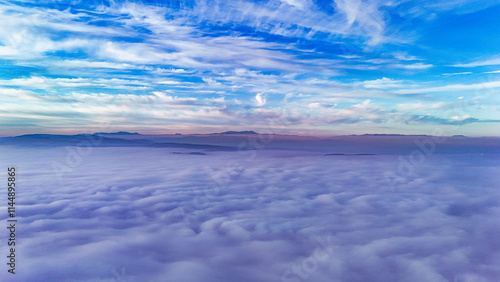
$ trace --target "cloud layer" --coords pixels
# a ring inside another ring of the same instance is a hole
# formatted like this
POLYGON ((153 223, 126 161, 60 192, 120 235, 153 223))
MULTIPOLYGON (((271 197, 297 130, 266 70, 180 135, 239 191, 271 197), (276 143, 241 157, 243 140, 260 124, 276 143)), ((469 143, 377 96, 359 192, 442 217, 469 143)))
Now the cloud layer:
MULTIPOLYGON (((500 258, 497 219, 500 214, 498 184, 498 156, 494 154, 431 154, 414 174, 395 186, 389 185, 386 173, 396 171, 401 162, 396 155, 343 155, 324 156, 322 152, 270 151, 211 152, 206 155, 172 154, 173 149, 157 148, 94 148, 86 153, 75 154, 77 147, 29 148, 2 146, 1 163, 17 166, 19 190, 17 204, 19 220, 18 272, 16 281, 204 281, 493 281, 500 276, 497 265, 500 258), (70 168, 59 182, 54 169, 54 164, 69 162, 70 168)), ((0 251, 6 254, 6 246, 1 246, 0 251)), ((190 153, 182 148, 174 151, 190 153)), ((4 270, 0 277, 8 279, 4 270)))

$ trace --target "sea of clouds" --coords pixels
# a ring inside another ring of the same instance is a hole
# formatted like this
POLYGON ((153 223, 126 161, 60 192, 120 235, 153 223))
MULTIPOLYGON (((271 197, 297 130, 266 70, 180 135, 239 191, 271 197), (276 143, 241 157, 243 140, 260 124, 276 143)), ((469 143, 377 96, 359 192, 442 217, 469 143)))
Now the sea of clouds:
MULTIPOLYGON (((0 253, 4 260, 0 280, 5 281, 370 281, 497 281, 500 277, 500 188, 500 166, 498 154, 431 154, 402 181, 391 184, 386 172, 397 173, 402 161, 397 155, 325 155, 319 152, 299 152, 274 150, 221 152, 212 150, 204 155, 189 154, 189 149, 153 148, 94 148, 76 155, 71 147, 37 148, 2 146, 0 160, 3 167, 15 166, 18 172, 17 187, 17 275, 7 273, 8 235, 6 227, 0 228, 0 253), (61 164, 68 166, 61 172, 61 164)), ((5 191, 0 208, 0 220, 6 225, 7 209, 5 191)))

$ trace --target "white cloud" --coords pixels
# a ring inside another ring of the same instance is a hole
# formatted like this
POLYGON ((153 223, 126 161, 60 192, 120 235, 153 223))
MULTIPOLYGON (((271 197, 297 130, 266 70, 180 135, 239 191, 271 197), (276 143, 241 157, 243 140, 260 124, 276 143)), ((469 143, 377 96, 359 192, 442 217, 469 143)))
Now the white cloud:
POLYGON ((255 98, 256 104, 259 108, 260 107, 266 104, 267 98, 265 94, 259 93, 257 94, 256 94, 255 98))
POLYGON ((303 10, 306 6, 310 5, 309 1, 305 0, 279 0, 282 2, 295 7, 301 10, 303 10))
POLYGON ((466 116, 456 116, 450 117, 450 119, 458 121, 462 121, 467 119, 471 117, 468 115, 464 115, 466 116))
POLYGON ((437 103, 428 104, 420 103, 406 103, 395 105, 398 110, 404 111, 419 110, 438 109, 452 105, 452 103, 441 102, 437 102, 437 103))
POLYGON ((330 104, 315 102, 311 103, 310 104, 309 102, 308 107, 313 108, 331 108, 336 106, 336 104, 330 104))
POLYGON ((487 73, 500 73, 500 70, 496 70, 498 71, 494 71, 484 72, 487 73))
POLYGON ((403 94, 418 93, 432 92, 455 91, 475 90, 477 91, 481 90, 492 89, 500 87, 500 81, 489 81, 489 82, 470 84, 452 84, 443 86, 424 88, 410 89, 406 89, 394 90, 395 93, 403 94))
POLYGON ((33 102, 36 101, 40 101, 40 98, 37 98, 35 94, 29 91, 25 90, 9 88, 6 88, 0 87, 1 100, 3 103, 10 102, 19 103, 25 101, 29 101, 33 102))
POLYGON ((95 44, 85 38, 90 34, 94 37, 99 35, 110 36, 124 35, 127 33, 122 32, 118 32, 112 28, 104 27, 99 27, 91 25, 81 19, 85 17, 85 13, 71 13, 67 10, 61 11, 57 9, 33 7, 34 8, 23 7, 12 4, 4 4, 0 6, 0 13, 3 23, 0 29, 0 41, 5 46, 2 53, 12 59, 18 59, 22 60, 40 58, 44 57, 47 52, 80 50, 86 50, 95 44), (71 32, 78 33, 78 36, 57 38, 56 34, 63 32, 71 32))
POLYGON ((415 56, 409 55, 405 52, 395 52, 391 54, 395 57, 393 58, 395 58, 402 61, 409 61, 422 60, 415 56))
POLYGON ((98 61, 78 60, 65 60, 57 62, 57 61, 52 62, 53 64, 61 67, 72 68, 95 68, 116 69, 135 69, 140 68, 139 66, 123 63, 116 63, 105 61, 98 61))
POLYGON ((0 56, 5 57, 13 56, 18 54, 18 50, 15 49, 11 47, 5 46, 0 46, 0 56))
POLYGON ((172 85, 176 85, 181 84, 181 82, 172 80, 160 80, 162 81, 158 81, 158 84, 172 85))
POLYGON ((453 66, 458 67, 474 67, 483 66, 500 65, 500 58, 490 58, 490 59, 474 61, 469 63, 462 63, 453 65, 453 66))
POLYGON ((459 75, 463 75, 472 74, 472 72, 460 72, 456 73, 443 73, 443 75, 448 76, 459 75))
POLYGON ((347 59, 358 59, 362 57, 358 55, 357 55, 338 55, 339 57, 347 59))
POLYGON ((33 89, 53 89, 59 87, 81 88, 92 87, 114 89, 143 90, 148 89, 149 83, 144 81, 136 80, 131 80, 112 78, 113 79, 93 78, 50 78, 37 76, 33 76, 28 78, 19 78, 8 80, 0 80, 0 85, 13 86, 20 86, 33 89))
POLYGON ((408 84, 403 81, 399 80, 394 80, 389 78, 383 77, 384 78, 373 80, 363 81, 362 84, 365 88, 386 89, 389 88, 399 88, 407 86, 408 84))
POLYGON ((385 22, 379 10, 379 3, 375 2, 356 0, 352 1, 340 0, 334 0, 334 2, 339 11, 344 14, 346 21, 344 25, 344 30, 349 31, 355 24, 359 26, 363 34, 370 37, 369 44, 374 46, 384 40, 384 32, 385 22))
POLYGON ((395 64, 394 66, 398 68, 402 68, 412 70, 418 70, 427 69, 433 67, 433 65, 431 64, 418 63, 415 63, 411 64, 395 64))

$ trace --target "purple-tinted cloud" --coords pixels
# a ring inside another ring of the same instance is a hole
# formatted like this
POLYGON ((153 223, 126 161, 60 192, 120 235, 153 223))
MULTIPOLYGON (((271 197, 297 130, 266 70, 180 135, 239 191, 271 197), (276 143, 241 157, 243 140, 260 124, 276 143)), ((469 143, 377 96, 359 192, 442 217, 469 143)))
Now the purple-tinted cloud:
MULTIPOLYGON (((59 181, 51 164, 64 161, 68 153, 63 147, 47 148, 27 148, 2 146, 1 163, 16 165, 18 172, 19 270, 16 281, 333 281, 493 281, 500 276, 497 263, 500 258, 497 220, 500 210, 497 154, 432 154, 412 177, 392 190, 383 172, 397 169, 400 161, 396 155, 338 155, 324 156, 323 152, 266 150, 256 151, 252 158, 250 151, 230 152, 211 151, 204 155, 192 155, 190 149, 97 147, 59 181), (175 151, 188 154, 171 154, 175 151)), ((11 278, 4 270, 0 275, 2 280, 11 278)), ((6 253, 6 246, 1 246, 0 253, 6 253)))

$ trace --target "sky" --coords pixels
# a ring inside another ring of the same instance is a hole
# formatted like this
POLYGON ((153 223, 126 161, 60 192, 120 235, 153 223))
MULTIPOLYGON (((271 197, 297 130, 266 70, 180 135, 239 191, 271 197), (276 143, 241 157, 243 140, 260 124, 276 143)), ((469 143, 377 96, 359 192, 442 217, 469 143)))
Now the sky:
POLYGON ((244 1, 190 0, 180 1, 0 1, 0 137, 32 133, 70 134, 102 131, 103 126, 112 131, 123 130, 144 133, 205 133, 235 130, 311 135, 360 134, 369 133, 430 134, 481 136, 500 136, 500 53, 500 1, 423 1, 300 0, 244 1))

